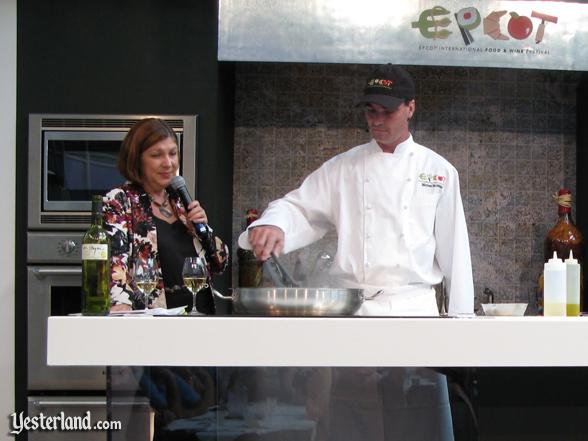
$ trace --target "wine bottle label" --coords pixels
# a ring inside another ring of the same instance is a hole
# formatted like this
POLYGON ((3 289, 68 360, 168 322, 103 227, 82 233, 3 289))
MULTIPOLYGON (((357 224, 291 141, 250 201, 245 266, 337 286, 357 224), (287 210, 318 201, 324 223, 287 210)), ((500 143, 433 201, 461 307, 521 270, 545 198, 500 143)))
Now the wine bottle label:
POLYGON ((82 260, 108 260, 108 244, 82 244, 82 260))

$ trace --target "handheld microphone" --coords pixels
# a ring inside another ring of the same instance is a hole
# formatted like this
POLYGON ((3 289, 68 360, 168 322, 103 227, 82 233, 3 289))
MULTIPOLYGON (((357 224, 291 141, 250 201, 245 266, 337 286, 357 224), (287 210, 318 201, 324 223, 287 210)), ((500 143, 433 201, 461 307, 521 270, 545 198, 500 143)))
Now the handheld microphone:
MULTIPOLYGON (((196 232, 196 233, 208 255, 213 256, 215 253, 215 248, 212 242, 212 230, 207 224, 193 222, 196 232)), ((169 187, 176 192, 180 199, 186 210, 188 206, 193 200, 187 188, 184 178, 181 176, 175 176, 171 181, 169 187)))

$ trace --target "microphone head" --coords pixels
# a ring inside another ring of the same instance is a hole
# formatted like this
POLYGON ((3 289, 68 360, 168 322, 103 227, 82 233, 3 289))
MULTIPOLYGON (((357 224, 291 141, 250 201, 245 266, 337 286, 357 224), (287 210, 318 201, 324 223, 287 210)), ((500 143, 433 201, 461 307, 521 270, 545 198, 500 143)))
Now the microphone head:
POLYGON ((169 186, 175 191, 182 187, 185 187, 186 185, 185 181, 183 177, 178 175, 173 178, 172 179, 169 186))

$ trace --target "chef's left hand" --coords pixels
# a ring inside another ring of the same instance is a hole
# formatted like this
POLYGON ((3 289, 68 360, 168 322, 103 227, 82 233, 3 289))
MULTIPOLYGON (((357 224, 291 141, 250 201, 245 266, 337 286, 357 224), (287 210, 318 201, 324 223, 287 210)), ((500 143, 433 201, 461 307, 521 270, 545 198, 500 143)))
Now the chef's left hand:
POLYGON ((208 220, 205 212, 203 208, 197 200, 193 200, 188 206, 187 218, 194 223, 202 223, 207 224, 208 220))

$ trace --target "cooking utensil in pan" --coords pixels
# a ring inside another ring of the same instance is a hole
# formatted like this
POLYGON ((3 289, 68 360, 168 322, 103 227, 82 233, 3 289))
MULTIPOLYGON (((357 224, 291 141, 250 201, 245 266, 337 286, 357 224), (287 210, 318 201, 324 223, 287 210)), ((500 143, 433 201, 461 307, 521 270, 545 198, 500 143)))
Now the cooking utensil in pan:
POLYGON ((298 285, 287 270, 281 263, 278 257, 272 252, 270 257, 264 262, 264 269, 270 276, 275 285, 281 287, 297 287, 298 285))
POLYGON ((249 315, 278 316, 349 316, 358 311, 364 301, 373 299, 384 291, 378 291, 370 295, 366 296, 363 289, 316 287, 302 287, 297 284, 275 254, 273 254, 264 263, 264 271, 268 273, 277 287, 261 287, 257 288, 245 287, 233 289, 231 296, 224 296, 214 289, 213 293, 218 297, 226 301, 231 301, 233 310, 236 314, 249 315))

